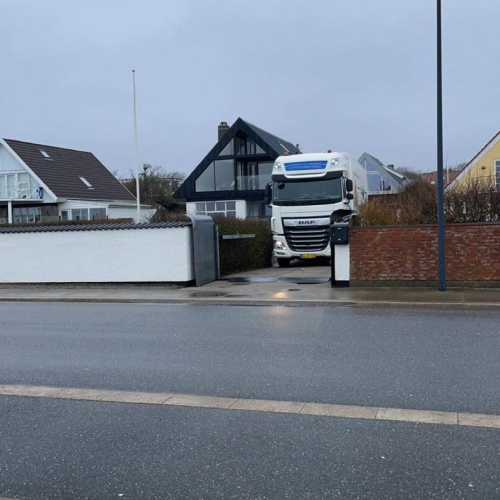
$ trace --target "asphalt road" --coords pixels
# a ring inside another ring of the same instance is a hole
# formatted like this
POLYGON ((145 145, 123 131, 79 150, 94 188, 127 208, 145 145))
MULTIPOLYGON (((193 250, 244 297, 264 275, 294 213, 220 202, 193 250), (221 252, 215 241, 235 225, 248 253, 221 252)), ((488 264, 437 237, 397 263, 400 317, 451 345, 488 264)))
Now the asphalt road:
POLYGON ((122 304, 54 304, 2 303, 0 307, 0 383, 189 393, 205 395, 252 398, 486 413, 500 413, 500 371, 497 366, 500 349, 500 313, 483 311, 417 310, 327 307, 297 308, 122 304))
MULTIPOLYGON (((172 392, 252 398, 488 413, 500 413, 500 376, 497 362, 500 343, 500 314, 486 311, 445 311, 327 307, 297 308, 148 305, 54 304, 0 303, 0 383, 172 392)), ((415 499, 500 499, 500 430, 491 429, 195 408, 0 396, 0 496, 27 500, 132 499, 313 499, 322 498, 386 500, 415 499)))
POLYGON ((264 413, 84 402, 0 397, 1 428, 0 467, 0 496, 37 500, 178 499, 255 499, 430 500, 497 500, 500 496, 500 473, 499 460, 500 434, 498 430, 336 419, 264 413))

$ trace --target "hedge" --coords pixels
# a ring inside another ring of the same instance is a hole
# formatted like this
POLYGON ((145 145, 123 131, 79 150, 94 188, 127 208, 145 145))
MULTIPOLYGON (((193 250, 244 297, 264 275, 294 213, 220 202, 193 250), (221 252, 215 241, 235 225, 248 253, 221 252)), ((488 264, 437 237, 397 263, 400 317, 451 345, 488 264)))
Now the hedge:
POLYGON ((273 245, 271 229, 267 220, 217 217, 214 219, 218 227, 220 235, 255 234, 254 238, 236 240, 220 240, 220 258, 221 274, 225 275, 254 269, 258 269, 272 266, 272 249, 273 245))

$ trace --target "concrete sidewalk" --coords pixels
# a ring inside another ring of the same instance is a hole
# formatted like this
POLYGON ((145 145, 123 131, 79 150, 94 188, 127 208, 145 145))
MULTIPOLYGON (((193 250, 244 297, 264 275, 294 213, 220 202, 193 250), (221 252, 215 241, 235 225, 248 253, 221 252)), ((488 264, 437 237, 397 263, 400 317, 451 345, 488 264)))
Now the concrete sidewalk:
POLYGON ((0 285, 0 301, 84 302, 129 303, 137 302, 146 303, 194 303, 220 305, 260 305, 283 306, 346 305, 462 308, 480 308, 500 310, 500 289, 451 289, 445 292, 440 292, 435 289, 413 288, 331 288, 329 281, 329 268, 324 266, 307 266, 284 269, 276 267, 233 275, 201 287, 182 288, 164 285, 98 285, 0 285))

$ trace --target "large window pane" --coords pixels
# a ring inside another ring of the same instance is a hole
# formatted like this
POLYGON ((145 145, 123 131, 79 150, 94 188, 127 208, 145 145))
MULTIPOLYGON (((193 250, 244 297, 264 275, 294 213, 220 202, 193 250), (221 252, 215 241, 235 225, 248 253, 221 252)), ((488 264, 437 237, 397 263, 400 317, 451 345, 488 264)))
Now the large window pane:
POLYGON ((88 215, 88 209, 72 209, 72 220, 88 220, 89 216, 88 215))
POLYGON ((219 155, 220 156, 230 156, 234 155, 234 144, 232 139, 224 148, 219 155))
POLYGON ((235 189, 235 184, 234 161, 232 160, 215 160, 215 191, 231 191, 235 189))
POLYGON ((364 160, 362 164, 362 165, 368 173, 369 172, 377 172, 378 174, 379 170, 376 167, 367 160, 364 160))
POLYGON ((272 171, 273 167, 273 162, 259 162, 258 166, 259 180, 259 189, 265 189, 267 183, 271 182, 272 171))
POLYGON ((236 136, 235 141, 235 154, 238 155, 245 155, 246 153, 246 140, 242 138, 236 136))
POLYGON ((265 153, 255 142, 248 140, 247 141, 247 154, 250 155, 261 154, 265 154, 265 153))
POLYGON ((102 220, 106 219, 106 209, 104 208, 93 208, 89 210, 90 214, 90 220, 102 220))
POLYGON ((198 178, 196 181, 196 192, 202 192, 215 191, 214 161, 212 162, 198 178))
POLYGON ((380 174, 373 173, 369 173, 368 176, 368 182, 369 192, 381 191, 382 190, 381 183, 382 185, 382 180, 380 174))

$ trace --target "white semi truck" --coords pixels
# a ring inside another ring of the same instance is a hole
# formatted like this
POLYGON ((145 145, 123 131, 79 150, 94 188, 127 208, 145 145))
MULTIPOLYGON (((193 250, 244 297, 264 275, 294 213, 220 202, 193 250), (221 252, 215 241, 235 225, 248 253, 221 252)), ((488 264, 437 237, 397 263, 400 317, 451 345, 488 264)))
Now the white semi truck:
POLYGON ((272 213, 271 226, 273 234, 274 255, 280 267, 288 267, 292 259, 330 258, 330 215, 337 210, 349 210, 355 212, 360 205, 368 199, 367 175, 365 170, 350 154, 330 152, 322 153, 281 156, 276 159, 272 173, 272 182, 266 191, 267 201, 272 203, 272 213))

